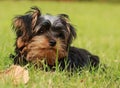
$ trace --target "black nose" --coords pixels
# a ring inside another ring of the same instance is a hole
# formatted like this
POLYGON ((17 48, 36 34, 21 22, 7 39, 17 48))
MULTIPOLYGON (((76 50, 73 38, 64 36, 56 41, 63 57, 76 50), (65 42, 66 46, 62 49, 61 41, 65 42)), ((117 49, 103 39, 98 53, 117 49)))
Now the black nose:
POLYGON ((54 40, 50 40, 49 42, 50 46, 55 46, 56 45, 56 41, 54 40))

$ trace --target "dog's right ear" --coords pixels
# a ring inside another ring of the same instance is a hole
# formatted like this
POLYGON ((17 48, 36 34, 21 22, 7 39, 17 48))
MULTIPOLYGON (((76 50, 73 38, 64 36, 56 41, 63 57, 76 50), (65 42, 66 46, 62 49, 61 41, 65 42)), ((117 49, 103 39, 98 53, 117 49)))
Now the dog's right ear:
POLYGON ((13 29, 17 32, 15 33, 19 32, 18 36, 19 36, 24 33, 22 32, 25 32, 25 25, 24 18, 26 17, 22 16, 16 16, 13 21, 13 29))
POLYGON ((25 46, 24 45, 30 38, 31 37, 34 30, 34 28, 37 22, 38 17, 42 15, 41 14, 40 10, 36 7, 32 7, 31 9, 32 10, 28 12, 24 15, 16 16, 13 20, 13 25, 12 23, 13 27, 14 31, 15 30, 18 42, 17 40, 17 46, 21 47, 25 46))
POLYGON ((38 17, 42 15, 41 14, 40 10, 36 7, 31 7, 32 11, 33 9, 32 14, 32 30, 33 30, 36 24, 38 17))
POLYGON ((30 20, 32 19, 28 16, 30 15, 22 15, 20 16, 16 16, 13 21, 13 28, 16 34, 16 44, 17 48, 21 48, 25 46, 26 41, 29 39, 31 32, 31 26, 30 28, 31 24, 30 26, 31 22, 30 20))
POLYGON ((17 16, 14 18, 13 23, 13 29, 15 29, 17 36, 25 35, 26 34, 30 35, 34 29, 35 26, 37 22, 38 17, 42 15, 41 14, 40 10, 36 7, 31 7, 31 10, 26 13, 25 15, 17 16))

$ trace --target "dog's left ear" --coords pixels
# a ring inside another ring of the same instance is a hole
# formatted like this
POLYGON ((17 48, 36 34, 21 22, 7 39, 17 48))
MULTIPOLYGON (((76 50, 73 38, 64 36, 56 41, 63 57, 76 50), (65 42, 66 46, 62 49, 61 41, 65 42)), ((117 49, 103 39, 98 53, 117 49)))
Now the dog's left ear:
POLYGON ((77 35, 76 34, 76 30, 75 29, 69 21, 70 20, 68 15, 66 14, 59 14, 60 17, 65 21, 68 33, 69 34, 68 39, 68 44, 71 44, 73 40, 74 39, 75 39, 77 35))
POLYGON ((57 15, 66 19, 69 19, 69 16, 66 14, 59 14, 57 15))
POLYGON ((67 23, 67 29, 69 30, 69 34, 68 43, 71 44, 73 40, 74 39, 75 39, 77 35, 76 32, 75 28, 69 23, 67 23))

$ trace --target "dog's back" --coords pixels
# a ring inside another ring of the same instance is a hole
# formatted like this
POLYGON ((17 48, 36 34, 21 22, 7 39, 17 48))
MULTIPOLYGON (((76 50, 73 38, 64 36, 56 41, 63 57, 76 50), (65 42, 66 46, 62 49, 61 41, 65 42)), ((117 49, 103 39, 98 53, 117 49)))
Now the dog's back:
POLYGON ((81 48, 71 47, 69 49, 69 53, 67 58, 65 59, 67 60, 62 60, 62 58, 59 62, 62 70, 63 69, 66 68, 68 70, 73 70, 71 71, 76 70, 80 70, 85 67, 93 68, 91 67, 97 68, 99 65, 99 57, 90 53, 90 52, 86 50, 81 48))

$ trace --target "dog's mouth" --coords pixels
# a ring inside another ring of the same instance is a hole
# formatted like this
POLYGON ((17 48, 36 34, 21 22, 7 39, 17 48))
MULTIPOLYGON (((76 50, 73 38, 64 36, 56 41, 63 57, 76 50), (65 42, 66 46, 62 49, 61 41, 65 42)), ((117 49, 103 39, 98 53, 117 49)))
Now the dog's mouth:
POLYGON ((52 47, 48 48, 45 49, 52 51, 55 51, 56 49, 52 47))
POLYGON ((50 47, 39 47, 33 46, 35 47, 30 47, 30 48, 27 53, 26 57, 27 61, 31 62, 35 62, 36 64, 37 60, 41 60, 40 61, 44 59, 49 65, 54 65, 56 59, 58 56, 58 59, 60 59, 66 56, 67 54, 66 49, 65 51, 62 47, 61 49, 61 46, 57 46, 57 45, 53 47, 49 46, 50 47))
POLYGON ((22 50, 22 53, 20 54, 24 54, 25 57, 28 62, 30 62, 37 63, 35 62, 44 60, 50 65, 54 65, 54 64, 56 60, 56 58, 60 59, 66 57, 67 55, 66 44, 63 43, 60 39, 56 40, 56 43, 52 42, 54 41, 50 42, 47 40, 49 39, 47 39, 43 36, 36 36, 33 38, 32 39, 22 50))
POLYGON ((44 51, 42 52, 47 51, 55 51, 59 50, 53 47, 48 47, 50 48, 42 48, 38 49, 44 51))

